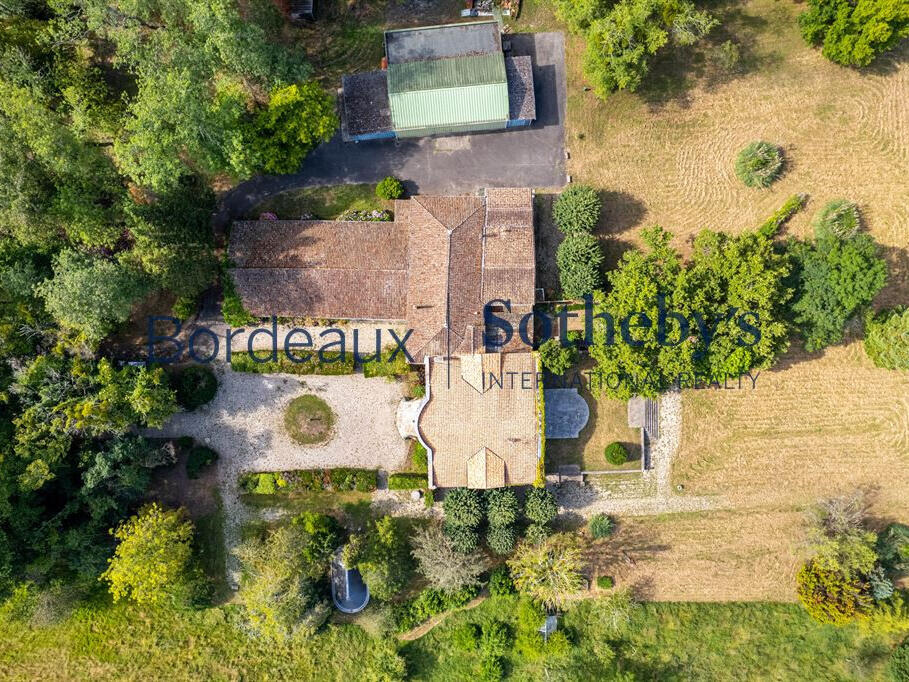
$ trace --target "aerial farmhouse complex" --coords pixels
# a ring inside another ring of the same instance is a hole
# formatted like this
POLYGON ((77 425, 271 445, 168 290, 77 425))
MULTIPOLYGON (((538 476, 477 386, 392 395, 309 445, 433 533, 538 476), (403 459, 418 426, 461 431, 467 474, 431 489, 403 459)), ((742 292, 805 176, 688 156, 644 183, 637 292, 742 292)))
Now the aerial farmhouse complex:
POLYGON ((254 315, 399 322, 412 332, 406 346, 414 361, 425 367, 426 395, 412 416, 408 435, 421 440, 429 454, 429 486, 487 488, 533 483, 540 447, 537 392, 517 386, 490 386, 490 378, 513 372, 528 376, 539 372, 530 348, 515 335, 507 345, 486 348, 483 308, 488 301, 510 300, 511 312, 501 309, 495 313, 517 329, 520 318, 532 311, 535 300, 533 194, 530 189, 487 188, 481 196, 419 196, 396 201, 393 222, 259 220, 234 223, 230 244, 231 275, 245 307, 254 315))
POLYGON ((341 95, 342 131, 345 140, 355 141, 488 131, 529 125, 537 118, 531 57, 527 56, 510 56, 504 51, 510 47, 503 37, 498 22, 490 21, 394 30, 385 32, 385 57, 380 70, 344 76, 341 95))

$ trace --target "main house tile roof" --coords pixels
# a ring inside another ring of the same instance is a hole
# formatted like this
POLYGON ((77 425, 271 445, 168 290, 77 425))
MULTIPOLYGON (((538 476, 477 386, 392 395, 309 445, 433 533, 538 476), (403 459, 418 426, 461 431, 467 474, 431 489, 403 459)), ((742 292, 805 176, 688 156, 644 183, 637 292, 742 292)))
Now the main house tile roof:
POLYGON ((486 488, 530 484, 535 480, 540 446, 536 382, 537 368, 535 355, 530 353, 497 353, 444 359, 434 358, 428 364, 428 400, 419 418, 420 436, 431 451, 431 485, 439 487, 462 487, 486 488), (482 369, 480 388, 476 386, 478 369, 482 369))
POLYGON ((395 222, 288 221, 270 220, 235 222, 229 246, 232 278, 246 308, 255 315, 347 319, 402 320, 413 332, 406 346, 415 360, 483 351, 483 306, 492 299, 511 299, 514 329, 520 316, 533 309, 535 276, 532 191, 528 189, 488 189, 485 196, 419 196, 395 202, 395 222))

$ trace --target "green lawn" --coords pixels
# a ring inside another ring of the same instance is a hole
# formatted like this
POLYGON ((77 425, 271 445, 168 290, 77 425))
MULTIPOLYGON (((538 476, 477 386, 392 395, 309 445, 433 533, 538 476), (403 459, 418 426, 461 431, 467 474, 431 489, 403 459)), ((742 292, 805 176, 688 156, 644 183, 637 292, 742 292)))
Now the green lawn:
MULTIPOLYGON (((391 646, 388 638, 376 640, 356 625, 329 626, 310 639, 279 643, 251 638, 243 629, 238 608, 229 605, 197 611, 156 610, 100 603, 81 608, 55 624, 36 626, 0 619, 0 677, 18 679, 120 680, 125 679, 281 679, 314 680, 386 679, 369 676, 383 647, 391 646)), ((589 634, 598 625, 590 612, 592 602, 586 601, 570 607, 560 624, 572 643, 569 656, 559 661, 510 648, 505 663, 506 679, 610 679, 616 668, 644 680, 882 680, 887 657, 902 635, 869 632, 856 626, 841 628, 816 625, 797 605, 764 603, 732 604, 645 603, 634 618, 607 642, 616 653, 615 663, 600 663, 589 634)), ((477 657, 458 652, 452 641, 458 624, 503 621, 516 629, 517 599, 492 597, 473 610, 455 613, 424 637, 401 646, 408 668, 407 680, 454 680, 476 679, 477 657)))
POLYGON ((254 208, 247 217, 255 220, 262 212, 271 212, 281 219, 298 219, 307 214, 318 219, 333 220, 347 210, 391 209, 393 204, 375 197, 375 186, 371 184, 352 184, 344 185, 317 187, 310 187, 285 191, 270 197, 254 208))
MULTIPOLYGON (((666 603, 645 603, 632 621, 608 641, 617 656, 615 666, 641 680, 884 680, 884 666, 892 648, 899 640, 898 636, 866 632, 856 626, 841 628, 816 625, 798 605, 769 603, 684 604, 666 603)), ((490 599, 472 611, 451 615, 441 626, 403 648, 412 679, 447 681, 470 679, 477 675, 477 659, 457 650, 452 641, 458 626, 466 622, 483 623, 492 620, 504 621, 515 631, 515 599, 490 599)), ((588 635, 596 625, 591 613, 592 602, 586 600, 570 608, 560 624, 573 644, 573 655, 559 662, 552 657, 535 660, 511 647, 505 667, 509 679, 547 679, 547 669, 550 679, 613 679, 614 665, 599 663, 588 635)))

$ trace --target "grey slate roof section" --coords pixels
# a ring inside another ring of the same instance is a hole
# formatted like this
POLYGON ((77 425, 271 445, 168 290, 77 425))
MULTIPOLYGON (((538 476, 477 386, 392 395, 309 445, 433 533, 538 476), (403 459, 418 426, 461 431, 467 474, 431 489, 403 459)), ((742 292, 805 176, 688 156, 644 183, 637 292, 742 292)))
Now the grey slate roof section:
POLYGON ((383 70, 342 76, 344 131, 349 136, 354 136, 392 131, 392 125, 387 85, 387 73, 383 70))
POLYGON ((536 120, 536 107, 531 56, 505 57, 506 80, 508 85, 509 107, 509 120, 536 120))
POLYGON ((474 22, 463 24, 457 24, 390 31, 385 33, 386 51, 389 64, 488 54, 502 51, 501 38, 497 22, 474 22))

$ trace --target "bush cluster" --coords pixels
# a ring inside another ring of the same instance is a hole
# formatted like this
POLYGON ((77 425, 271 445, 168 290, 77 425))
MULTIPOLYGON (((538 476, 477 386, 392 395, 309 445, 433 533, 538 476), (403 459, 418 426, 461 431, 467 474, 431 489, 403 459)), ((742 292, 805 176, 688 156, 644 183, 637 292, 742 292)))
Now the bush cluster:
POLYGON ((896 370, 909 370, 909 307, 886 309, 868 317, 865 322, 865 334, 864 345, 866 352, 877 367, 896 370))
POLYGON ((447 592, 430 588, 425 589, 414 598, 396 605, 393 609, 393 621, 398 632, 405 632, 418 626, 433 616, 465 605, 478 594, 479 590, 478 586, 470 586, 454 592, 447 592))
POLYGON ((402 182, 393 176, 387 176, 377 184, 375 191, 377 197, 384 200, 393 200, 401 198, 404 192, 404 188, 402 182))
POLYGON ((601 208, 601 201, 595 189, 585 185, 571 185, 562 192, 553 207, 553 219, 558 229, 567 235, 572 233, 583 232, 589 233, 593 231, 599 220, 601 208))
POLYGON ((826 204, 818 213, 813 224, 816 238, 820 239, 831 236, 841 239, 850 239, 856 235, 860 228, 860 216, 858 206, 854 203, 844 199, 837 199, 826 204))
POLYGON ((191 449, 188 455, 186 463, 186 472, 189 479, 197 479, 202 470, 212 465, 218 458, 218 454, 210 448, 203 446, 196 446, 191 449))
POLYGON ((765 188, 770 186, 781 174, 783 166, 783 158, 781 150, 776 146, 770 143, 762 141, 757 141, 751 143, 741 150, 735 161, 735 172, 737 176, 746 186, 754 188, 765 188))
POLYGON ((178 404, 186 410, 191 411, 211 401, 215 396, 218 386, 218 381, 213 371, 210 367, 202 365, 192 365, 180 370, 171 376, 171 385, 175 393, 178 404))
POLYGON ((611 464, 615 466, 620 466, 624 464, 628 461, 628 452, 624 445, 618 442, 614 442, 605 447, 605 459, 611 464))
POLYGON ((489 581, 489 591, 492 596, 497 596, 510 595, 515 593, 514 585, 509 571, 507 565, 500 565, 493 570, 490 574, 489 581))
POLYGON ((281 472, 246 473, 240 476, 239 483, 241 489, 249 493, 264 494, 274 494, 278 489, 320 491, 324 490, 370 492, 375 491, 377 484, 377 471, 372 469, 337 468, 329 469, 294 470, 281 472))
POLYGON ((285 354, 279 353, 277 362, 270 360, 261 363, 253 360, 247 352, 235 352, 231 354, 231 367, 233 371, 264 374, 279 373, 285 373, 297 375, 345 375, 354 373, 355 369, 353 353, 345 353, 342 358, 340 351, 325 351, 322 355, 324 361, 320 360, 317 352, 311 353, 310 357, 304 362, 291 361, 285 354))
POLYGON ((614 581, 612 577, 608 576, 599 576, 596 581, 598 588, 606 590, 610 589, 614 587, 614 581))
MULTIPOLYGON (((380 354, 379 358, 374 358, 362 363, 363 372, 365 378, 380 377, 395 378, 403 376, 409 372, 409 368, 406 357, 403 352, 398 351, 393 358, 391 356, 394 350, 386 350, 380 354)), ((370 358, 374 355, 370 353, 370 358)))
POLYGON ((592 537, 598 539, 609 537, 614 531, 614 524, 610 516, 601 513, 593 516, 588 523, 588 528, 592 537))
POLYGON ((342 213, 337 220, 342 221, 375 222, 390 222, 394 219, 391 211, 380 209, 367 210, 355 209, 351 209, 342 213))

